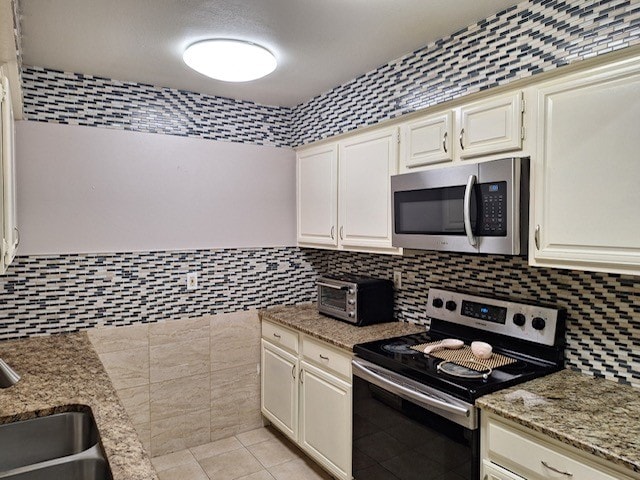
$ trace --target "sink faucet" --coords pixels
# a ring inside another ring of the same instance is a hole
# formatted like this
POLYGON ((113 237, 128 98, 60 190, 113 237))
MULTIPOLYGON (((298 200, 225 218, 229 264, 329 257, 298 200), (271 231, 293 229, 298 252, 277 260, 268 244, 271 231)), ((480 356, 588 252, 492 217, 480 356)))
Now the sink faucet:
POLYGON ((0 359, 0 388, 7 388, 12 386, 16 384, 20 379, 20 375, 15 372, 7 363, 0 359))

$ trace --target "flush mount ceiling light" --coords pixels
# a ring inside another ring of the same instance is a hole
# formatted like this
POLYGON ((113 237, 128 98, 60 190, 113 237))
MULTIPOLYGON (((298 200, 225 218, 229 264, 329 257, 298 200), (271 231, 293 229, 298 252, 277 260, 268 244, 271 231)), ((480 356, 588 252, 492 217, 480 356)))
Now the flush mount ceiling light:
POLYGON ((245 82, 263 77, 275 70, 277 63, 273 54, 261 46, 245 41, 225 39, 214 39, 197 42, 191 45, 186 49, 183 55, 184 62, 191 68, 204 75, 218 80, 230 82, 245 82))

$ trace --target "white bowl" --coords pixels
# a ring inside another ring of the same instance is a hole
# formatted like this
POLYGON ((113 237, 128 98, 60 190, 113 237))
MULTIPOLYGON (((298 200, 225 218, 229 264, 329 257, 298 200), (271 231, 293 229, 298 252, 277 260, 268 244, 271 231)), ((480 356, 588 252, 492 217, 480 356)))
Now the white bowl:
POLYGON ((471 349, 474 356, 480 359, 489 359, 492 355, 492 346, 487 343, 479 341, 475 341, 471 343, 471 349))

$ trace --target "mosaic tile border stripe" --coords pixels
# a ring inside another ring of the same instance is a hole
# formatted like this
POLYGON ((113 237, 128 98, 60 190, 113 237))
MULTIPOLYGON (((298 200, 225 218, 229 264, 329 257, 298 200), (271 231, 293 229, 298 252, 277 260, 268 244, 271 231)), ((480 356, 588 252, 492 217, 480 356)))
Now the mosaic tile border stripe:
POLYGON ((429 286, 466 290, 477 294, 494 295, 558 306, 567 309, 568 317, 566 361, 568 366, 587 374, 599 376, 640 387, 640 308, 640 277, 590 272, 530 267, 525 259, 498 255, 472 255, 437 252, 410 252, 401 257, 343 252, 322 251, 323 259, 318 259, 314 250, 308 250, 317 265, 326 265, 324 272, 355 273, 382 278, 393 279, 393 271, 403 271, 402 289, 396 294, 396 314, 399 319, 429 325, 425 312, 429 286))
POLYGON ((315 282, 320 254, 304 254, 296 247, 206 250, 172 252, 167 251, 117 254, 75 254, 17 257, 6 275, 0 276, 0 340, 76 331, 102 325, 120 326, 252 309, 283 304, 293 304, 315 300, 315 282), (199 288, 190 292, 186 289, 186 272, 197 272, 199 288))
POLYGON ((298 146, 376 123, 496 86, 501 85, 564 65, 640 43, 640 4, 634 0, 589 1, 585 0, 531 0, 523 2, 356 78, 296 107, 293 112, 292 145, 298 146))
POLYGON ((291 117, 291 108, 259 105, 253 102, 237 100, 131 82, 123 82, 95 76, 64 72, 36 67, 24 67, 23 72, 24 112, 27 120, 97 127, 103 127, 234 142, 283 147, 290 145, 291 117))

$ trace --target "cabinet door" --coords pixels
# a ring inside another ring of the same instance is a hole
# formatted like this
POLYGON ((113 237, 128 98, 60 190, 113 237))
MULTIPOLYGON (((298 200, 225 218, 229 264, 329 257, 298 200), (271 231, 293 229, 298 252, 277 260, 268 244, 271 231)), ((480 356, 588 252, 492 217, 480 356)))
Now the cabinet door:
POLYGON ((18 244, 18 233, 16 224, 15 175, 14 130, 14 123, 8 79, 0 73, 1 120, 0 125, 0 173, 0 216, 0 273, 4 273, 15 257, 18 244))
POLYGON ((448 112, 429 116, 425 118, 405 124, 401 126, 401 149, 400 159, 402 170, 410 170, 416 167, 451 161, 453 157, 451 137, 452 131, 453 112, 448 112))
POLYGON ((481 478, 484 480, 525 480, 524 478, 509 471, 485 459, 482 463, 482 467, 481 478))
POLYGON ((340 143, 339 170, 339 232, 340 244, 349 247, 370 247, 391 248, 391 221, 390 176, 397 172, 397 128, 393 127, 369 134, 359 135, 340 143))
POLYGON ((337 194, 338 190, 337 179, 337 148, 336 143, 299 152, 297 156, 297 234, 298 242, 331 246, 337 246, 337 194))
POLYGON ((499 96, 486 100, 478 101, 460 108, 460 127, 458 140, 460 148, 460 157, 465 158, 518 150, 522 148, 523 131, 522 126, 523 109, 522 92, 517 92, 499 96))
POLYGON ((332 473, 338 479, 351 480, 352 436, 351 398, 352 392, 351 385, 326 372, 303 361, 301 365, 300 380, 300 444, 304 450, 332 473))
POLYGON ((271 344, 263 339, 261 343, 261 408, 263 415, 294 441, 298 440, 298 386, 297 382, 298 370, 298 358, 271 344))
POLYGON ((534 245, 534 265, 540 265, 624 273, 640 274, 640 189, 638 183, 640 172, 638 127, 640 123, 640 61, 636 60, 551 82, 537 89, 539 114, 537 157, 534 164, 535 180, 534 245))

